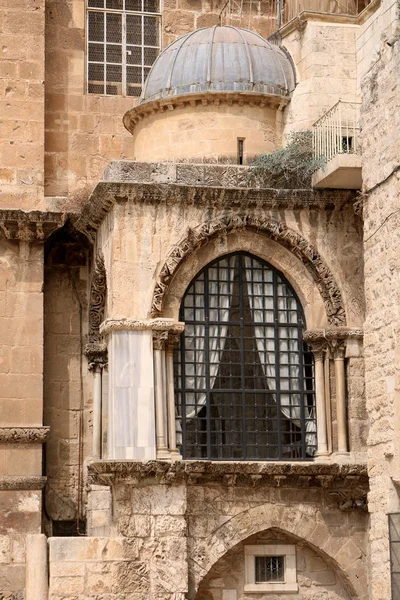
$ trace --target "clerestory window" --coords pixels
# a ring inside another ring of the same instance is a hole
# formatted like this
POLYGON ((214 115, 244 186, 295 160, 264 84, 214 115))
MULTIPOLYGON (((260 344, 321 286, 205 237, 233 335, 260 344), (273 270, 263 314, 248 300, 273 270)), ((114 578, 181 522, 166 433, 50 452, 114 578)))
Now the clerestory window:
POLYGON ((160 9, 160 0, 87 0, 87 92, 96 94, 113 95, 140 96, 144 82, 152 66, 160 51, 161 18, 160 9))
POLYGON ((175 353, 175 379, 177 422, 177 443, 185 459, 234 460, 285 460, 313 458, 317 447, 313 363, 312 354, 302 340, 304 317, 301 305, 291 286, 279 272, 262 260, 244 252, 238 252, 218 259, 202 270, 191 283, 183 299, 180 317, 185 323, 185 329, 175 353))

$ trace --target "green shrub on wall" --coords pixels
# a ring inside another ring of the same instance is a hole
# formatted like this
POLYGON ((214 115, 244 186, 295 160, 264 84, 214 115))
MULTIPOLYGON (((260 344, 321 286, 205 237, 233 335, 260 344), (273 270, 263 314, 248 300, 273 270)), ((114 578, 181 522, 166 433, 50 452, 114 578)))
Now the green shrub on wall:
POLYGON ((323 158, 315 158, 313 153, 312 138, 313 136, 310 130, 290 133, 288 137, 288 142, 285 147, 277 150, 272 153, 261 156, 253 162, 254 172, 257 176, 261 176, 266 184, 270 187, 279 188, 311 188, 311 175, 324 166, 325 162, 323 158))

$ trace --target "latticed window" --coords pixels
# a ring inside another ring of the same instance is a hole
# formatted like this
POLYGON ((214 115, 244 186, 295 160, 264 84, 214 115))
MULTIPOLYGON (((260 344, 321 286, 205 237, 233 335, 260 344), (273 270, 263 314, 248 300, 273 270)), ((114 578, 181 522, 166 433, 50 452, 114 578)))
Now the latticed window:
POLYGON ((185 322, 185 329, 175 354, 177 429, 177 440, 184 458, 190 459, 235 460, 276 460, 312 458, 316 450, 316 422, 312 355, 301 339, 304 317, 300 303, 291 287, 284 277, 267 263, 247 253, 240 252, 220 258, 202 270, 191 283, 182 302, 180 318, 185 322))
POLYGON ((160 51, 160 0, 87 0, 87 89, 88 93, 115 95, 140 96, 144 82, 152 65, 160 51))

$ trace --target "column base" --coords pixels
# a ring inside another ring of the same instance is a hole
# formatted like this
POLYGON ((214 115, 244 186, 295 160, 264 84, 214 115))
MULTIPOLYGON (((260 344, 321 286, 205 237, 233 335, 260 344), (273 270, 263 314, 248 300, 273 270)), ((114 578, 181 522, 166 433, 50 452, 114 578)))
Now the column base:
POLYGON ((335 454, 336 462, 342 463, 346 463, 350 462, 351 456, 350 457, 350 452, 344 451, 336 451, 335 454))
POLYGON ((320 451, 322 452, 317 452, 316 457, 317 460, 320 461, 330 461, 331 459, 331 453, 327 451, 320 451))
POLYGON ((171 454, 167 448, 161 448, 156 450, 156 459, 161 460, 171 460, 171 454))
POLYGON ((182 456, 179 452, 178 450, 171 450, 170 453, 171 458, 172 462, 178 461, 182 460, 182 456))

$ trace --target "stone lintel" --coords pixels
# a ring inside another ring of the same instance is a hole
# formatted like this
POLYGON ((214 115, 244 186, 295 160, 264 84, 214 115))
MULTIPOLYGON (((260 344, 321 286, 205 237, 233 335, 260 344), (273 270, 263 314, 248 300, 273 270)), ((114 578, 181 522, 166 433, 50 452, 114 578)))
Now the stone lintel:
POLYGON ((39 476, 0 476, 0 491, 21 490, 42 490, 46 483, 47 478, 39 476))
POLYGON ((184 331, 184 323, 175 321, 174 319, 166 318, 142 319, 110 318, 107 318, 100 326, 100 333, 105 336, 114 331, 162 331, 169 332, 172 334, 178 334, 184 331))
POLYGON ((53 231, 63 226, 69 216, 65 213, 38 211, 25 212, 21 210, 5 209, 7 210, 0 210, 0 238, 11 240, 16 240, 30 242, 37 241, 42 242, 46 240, 53 231))
POLYGON ((248 462, 178 461, 173 463, 159 460, 142 462, 136 461, 113 461, 105 460, 91 462, 88 466, 90 483, 104 485, 141 485, 157 483, 171 485, 186 482, 191 485, 217 484, 229 486, 256 486, 263 485, 271 487, 317 488, 324 489, 333 494, 347 498, 349 494, 364 498, 368 489, 367 464, 343 464, 311 461, 299 463, 277 462, 248 462))
POLYGON ((97 229, 115 204, 130 203, 153 205, 166 204, 205 206, 210 205, 233 211, 245 211, 251 208, 268 209, 287 208, 291 210, 311 209, 316 210, 328 210, 341 209, 346 205, 353 205, 355 198, 355 192, 345 190, 277 189, 267 187, 261 180, 257 182, 251 168, 225 165, 195 165, 191 164, 169 165, 165 163, 140 163, 140 170, 135 163, 124 162, 120 170, 121 175, 117 174, 117 167, 112 168, 116 181, 102 181, 98 183, 88 201, 83 207, 80 214, 72 217, 75 228, 87 236, 89 240, 94 241, 97 229), (171 168, 172 175, 165 175, 163 182, 157 181, 151 171, 152 166, 164 167, 171 168))
POLYGON ((46 442, 50 429, 51 428, 45 426, 35 427, 21 427, 18 426, 14 427, 0 427, 0 443, 16 443, 21 444, 42 443, 46 442))

